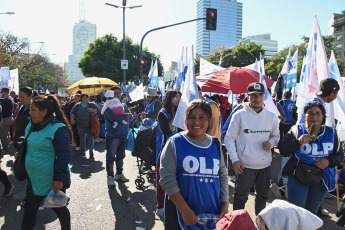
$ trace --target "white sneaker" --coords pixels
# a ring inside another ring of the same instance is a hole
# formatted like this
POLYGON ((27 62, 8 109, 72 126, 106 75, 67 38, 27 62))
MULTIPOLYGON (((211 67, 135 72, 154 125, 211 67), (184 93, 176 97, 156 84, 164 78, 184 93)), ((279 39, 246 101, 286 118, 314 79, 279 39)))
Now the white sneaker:
POLYGON ((79 147, 75 147, 75 151, 79 151, 81 149, 79 147))
POLYGON ((164 209, 162 208, 158 209, 156 209, 156 215, 160 217, 164 217, 163 216, 164 209))
POLYGON ((114 179, 117 181, 121 181, 120 180, 123 182, 129 182, 129 178, 128 180, 123 174, 118 174, 120 175, 115 175, 114 179))
POLYGON ((108 186, 115 186, 115 184, 114 177, 110 176, 108 176, 107 180, 108 186))

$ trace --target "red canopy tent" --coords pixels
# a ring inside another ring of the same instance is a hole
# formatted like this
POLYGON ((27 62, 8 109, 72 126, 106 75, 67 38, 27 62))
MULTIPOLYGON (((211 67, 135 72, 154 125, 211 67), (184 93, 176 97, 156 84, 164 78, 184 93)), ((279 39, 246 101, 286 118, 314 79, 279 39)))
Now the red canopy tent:
MULTIPOLYGON (((197 81, 201 88, 203 92, 212 92, 216 93, 227 94, 231 90, 233 94, 247 93, 247 88, 250 83, 256 82, 260 82, 260 74, 257 72, 249 69, 238 67, 234 67, 232 66, 226 69, 197 77, 197 81)), ((271 87, 273 85, 274 81, 266 77, 265 78, 267 87, 271 87)))

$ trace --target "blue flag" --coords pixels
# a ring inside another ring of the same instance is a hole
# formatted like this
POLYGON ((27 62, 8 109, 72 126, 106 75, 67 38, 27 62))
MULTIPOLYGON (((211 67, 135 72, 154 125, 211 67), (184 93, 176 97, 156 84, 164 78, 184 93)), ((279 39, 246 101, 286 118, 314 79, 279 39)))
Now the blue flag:
POLYGON ((122 89, 125 94, 128 100, 129 99, 130 99, 128 90, 127 90, 125 86, 121 83, 122 89))

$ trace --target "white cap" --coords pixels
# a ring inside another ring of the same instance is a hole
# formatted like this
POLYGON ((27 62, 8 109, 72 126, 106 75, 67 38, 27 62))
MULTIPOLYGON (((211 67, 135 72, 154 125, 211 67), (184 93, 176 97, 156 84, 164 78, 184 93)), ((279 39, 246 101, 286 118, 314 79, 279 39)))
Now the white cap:
POLYGON ((114 91, 110 90, 108 90, 105 94, 104 96, 107 98, 114 98, 114 91))

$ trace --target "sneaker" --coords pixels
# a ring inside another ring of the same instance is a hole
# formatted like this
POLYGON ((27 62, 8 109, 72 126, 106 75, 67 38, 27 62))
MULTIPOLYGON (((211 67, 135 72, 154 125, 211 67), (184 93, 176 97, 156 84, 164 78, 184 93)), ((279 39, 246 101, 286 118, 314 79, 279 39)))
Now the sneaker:
POLYGON ((110 176, 109 175, 107 180, 108 186, 115 186, 115 184, 114 177, 110 176))
POLYGON ((81 149, 79 147, 75 147, 75 151, 79 151, 81 149))
POLYGON ((327 210, 323 208, 322 207, 319 213, 320 214, 323 216, 329 216, 329 214, 328 210, 327 210))
POLYGON ((271 190, 274 195, 276 199, 282 199, 282 195, 280 194, 280 190, 277 184, 275 183, 273 183, 271 187, 271 190))
POLYGON ((97 143, 101 142, 102 140, 102 139, 98 137, 96 138, 95 138, 94 142, 97 143))
POLYGON ((92 153, 90 153, 90 159, 94 159, 94 154, 92 153))
POLYGON ((129 178, 128 180, 123 174, 118 174, 120 175, 115 175, 115 178, 113 178, 117 181, 121 181, 120 180, 123 182, 129 182, 129 178))
POLYGON ((5 187, 5 189, 2 195, 4 197, 10 196, 12 193, 13 188, 14 188, 13 184, 12 183, 9 187, 5 187))
POLYGON ((164 217, 163 216, 164 209, 162 208, 158 209, 156 209, 156 215, 160 217, 164 217))

